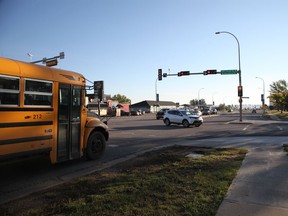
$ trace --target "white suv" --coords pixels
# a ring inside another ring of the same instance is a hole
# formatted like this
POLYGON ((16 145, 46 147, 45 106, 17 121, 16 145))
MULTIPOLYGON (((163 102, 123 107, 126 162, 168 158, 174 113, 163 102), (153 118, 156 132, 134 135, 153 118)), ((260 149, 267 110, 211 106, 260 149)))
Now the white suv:
POLYGON ((189 127, 190 125, 194 125, 197 127, 198 127, 203 123, 203 119, 201 116, 193 114, 188 110, 180 110, 175 109, 171 110, 167 110, 165 114, 163 120, 166 126, 168 126, 171 124, 181 124, 185 127, 189 127))

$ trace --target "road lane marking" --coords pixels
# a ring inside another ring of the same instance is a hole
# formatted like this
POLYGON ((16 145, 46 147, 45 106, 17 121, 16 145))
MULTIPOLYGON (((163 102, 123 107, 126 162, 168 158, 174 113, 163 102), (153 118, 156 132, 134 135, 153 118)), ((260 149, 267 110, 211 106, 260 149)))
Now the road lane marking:
POLYGON ((110 144, 112 145, 108 145, 108 147, 115 148, 115 147, 119 147, 119 145, 118 145, 110 144))
POLYGON ((244 129, 243 127, 243 131, 247 130, 250 125, 247 125, 244 129))
POLYGON ((277 128, 281 131, 284 129, 280 126, 277 126, 277 128))
POLYGON ((135 135, 135 133, 133 132, 127 132, 123 131, 123 133, 121 130, 121 134, 128 135, 135 135))

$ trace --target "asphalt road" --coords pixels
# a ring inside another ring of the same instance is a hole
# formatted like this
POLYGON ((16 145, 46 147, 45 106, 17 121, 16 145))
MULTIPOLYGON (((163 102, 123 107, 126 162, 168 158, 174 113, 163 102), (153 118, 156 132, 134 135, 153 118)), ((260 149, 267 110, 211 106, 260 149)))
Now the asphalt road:
POLYGON ((110 130, 110 137, 105 154, 100 160, 94 161, 77 160, 59 164, 51 165, 48 158, 40 157, 36 157, 10 161, 0 163, 0 170, 1 174, 0 183, 0 204, 52 186, 57 185, 70 180, 75 177, 87 174, 110 166, 154 148, 183 143, 187 141, 211 138, 225 138, 257 136, 287 136, 288 125, 286 122, 263 119, 260 113, 254 114, 249 112, 243 113, 243 122, 239 124, 239 113, 223 113, 216 116, 205 116, 203 125, 199 127, 194 127, 186 128, 177 125, 165 126, 162 120, 156 120, 155 116, 151 114, 147 114, 142 116, 136 116, 112 118, 108 123, 110 130))

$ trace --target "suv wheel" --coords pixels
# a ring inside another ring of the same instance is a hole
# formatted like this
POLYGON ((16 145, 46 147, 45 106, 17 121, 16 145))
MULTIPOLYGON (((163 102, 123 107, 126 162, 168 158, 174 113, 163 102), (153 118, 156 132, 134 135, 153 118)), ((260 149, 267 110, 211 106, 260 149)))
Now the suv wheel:
POLYGON ((182 123, 184 127, 189 127, 191 125, 189 123, 185 118, 182 123))
POLYGON ((164 121, 165 125, 168 126, 171 124, 169 119, 167 117, 164 121))

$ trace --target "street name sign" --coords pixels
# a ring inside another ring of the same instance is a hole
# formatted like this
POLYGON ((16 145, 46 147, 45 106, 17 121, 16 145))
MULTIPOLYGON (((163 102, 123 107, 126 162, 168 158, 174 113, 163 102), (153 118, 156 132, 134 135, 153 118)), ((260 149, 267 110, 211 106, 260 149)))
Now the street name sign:
POLYGON ((238 70, 222 70, 220 71, 221 75, 226 75, 237 74, 238 72, 238 70))

